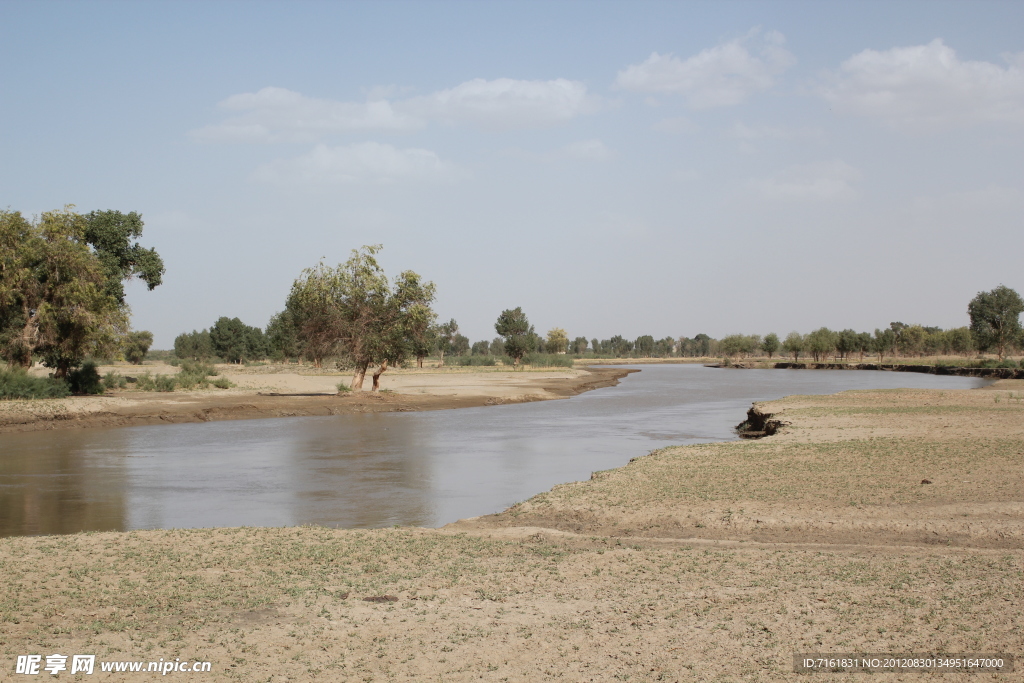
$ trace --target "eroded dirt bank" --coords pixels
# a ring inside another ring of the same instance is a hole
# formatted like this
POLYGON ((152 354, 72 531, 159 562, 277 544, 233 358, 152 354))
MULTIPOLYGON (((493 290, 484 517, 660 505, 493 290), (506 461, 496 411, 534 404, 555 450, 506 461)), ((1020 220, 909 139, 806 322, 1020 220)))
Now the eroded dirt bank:
POLYGON ((384 387, 395 387, 383 393, 359 392, 331 393, 338 377, 305 377, 294 375, 284 377, 225 374, 238 384, 239 388, 222 392, 215 390, 165 393, 130 392, 125 394, 35 401, 0 401, 0 433, 62 429, 131 426, 220 420, 318 416, 374 412, 400 412, 438 410, 566 398, 590 390, 614 385, 633 370, 605 368, 544 372, 488 372, 474 373, 385 375, 384 387))

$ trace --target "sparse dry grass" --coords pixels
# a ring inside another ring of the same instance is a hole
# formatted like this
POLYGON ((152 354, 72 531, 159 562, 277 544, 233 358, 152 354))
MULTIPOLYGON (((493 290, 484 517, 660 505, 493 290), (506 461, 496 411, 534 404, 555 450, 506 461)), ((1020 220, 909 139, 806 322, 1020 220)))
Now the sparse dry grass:
MULTIPOLYGON (((18 653, 96 653, 101 660, 181 658, 214 662, 213 681, 351 680, 534 681, 550 677, 576 681, 790 681, 794 652, 1023 652, 1024 557, 1021 528, 1024 515, 1024 410, 1006 390, 960 392, 852 392, 830 397, 793 397, 762 407, 792 423, 783 433, 765 440, 664 449, 585 482, 560 486, 495 517, 470 520, 445 529, 332 530, 321 528, 178 530, 0 540, 0 646, 9 672, 18 653), (362 598, 385 595, 397 601, 367 602, 362 598)), ((1020 680, 1020 675, 943 674, 943 681, 1020 680)), ((921 681, 919 674, 877 674, 881 681, 921 681)))

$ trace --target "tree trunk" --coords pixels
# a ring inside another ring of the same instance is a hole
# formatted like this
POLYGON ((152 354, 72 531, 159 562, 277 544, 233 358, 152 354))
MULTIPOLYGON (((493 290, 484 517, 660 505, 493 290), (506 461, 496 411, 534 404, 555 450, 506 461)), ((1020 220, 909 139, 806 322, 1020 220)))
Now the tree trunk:
POLYGON ((368 366, 368 362, 356 362, 355 369, 351 386, 352 390, 361 390, 363 385, 365 374, 368 366))
POLYGON ((417 359, 417 367, 419 368, 423 368, 423 356, 418 356, 417 359))
POLYGON ((439 362, 437 367, 443 367, 444 365, 444 352, 443 350, 439 350, 439 362))
POLYGON ((388 362, 386 358, 381 364, 377 371, 373 373, 372 378, 373 382, 372 387, 373 392, 379 392, 379 383, 380 377, 386 370, 388 366, 388 362))

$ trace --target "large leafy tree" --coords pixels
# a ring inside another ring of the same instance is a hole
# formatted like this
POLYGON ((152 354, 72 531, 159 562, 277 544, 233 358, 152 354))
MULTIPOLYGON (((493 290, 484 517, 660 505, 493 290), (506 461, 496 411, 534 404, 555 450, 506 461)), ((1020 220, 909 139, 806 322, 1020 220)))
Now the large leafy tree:
POLYGON ((379 378, 389 365, 403 362, 412 349, 413 328, 422 320, 430 317, 429 309, 435 294, 435 286, 412 271, 404 271, 391 284, 376 259, 381 245, 371 245, 353 251, 349 260, 333 269, 323 264, 304 270, 292 287, 287 306, 293 314, 300 336, 307 345, 314 343, 320 360, 332 352, 349 360, 354 368, 352 389, 361 389, 370 364, 378 366, 373 375, 373 391, 379 390, 379 378))
POLYGON ((815 362, 823 362, 827 360, 827 356, 835 350, 838 335, 826 327, 822 327, 810 333, 805 337, 807 351, 810 352, 815 362))
POLYGON ((776 333, 773 332, 766 335, 762 341, 760 347, 763 352, 767 353, 770 360, 775 353, 780 349, 780 341, 776 333))
POLYGON ((567 352, 569 341, 566 331, 562 328, 552 328, 547 334, 547 339, 545 345, 545 350, 549 353, 555 353, 559 354, 567 352))
POLYGON ((513 367, 517 366, 530 348, 529 335, 535 334, 534 329, 530 324, 520 306, 514 309, 506 309, 500 314, 495 324, 495 331, 504 338, 504 351, 513 361, 513 367))
POLYGON ((794 358, 794 362, 798 362, 800 354, 805 350, 806 345, 805 338, 799 333, 794 331, 789 333, 782 343, 782 350, 787 354, 792 354, 794 358))
POLYGON ((994 347, 1001 361, 1007 349, 1021 333, 1020 315, 1024 310, 1024 301, 1016 291, 1001 284, 992 291, 979 293, 968 305, 968 312, 971 323, 970 328, 979 349, 986 350, 994 347))
POLYGON ((119 340, 127 333, 129 311, 124 302, 123 282, 136 276, 146 280, 151 289, 159 284, 164 268, 156 252, 130 244, 131 238, 141 235, 142 223, 137 214, 128 228, 122 231, 75 213, 71 205, 62 210, 46 212, 37 220, 28 221, 18 212, 0 211, 0 354, 10 364, 29 366, 36 355, 61 378, 80 363, 87 353, 108 356, 117 350, 119 340))

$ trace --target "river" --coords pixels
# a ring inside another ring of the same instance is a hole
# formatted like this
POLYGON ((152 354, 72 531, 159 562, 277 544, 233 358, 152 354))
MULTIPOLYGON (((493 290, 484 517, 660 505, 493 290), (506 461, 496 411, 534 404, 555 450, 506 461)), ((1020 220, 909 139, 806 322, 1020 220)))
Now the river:
POLYGON ((134 529, 318 524, 331 527, 438 526, 466 517, 494 513, 562 482, 587 479, 593 471, 622 466, 632 458, 664 446, 735 439, 734 425, 742 421, 751 402, 798 394, 826 394, 849 389, 910 388, 966 389, 989 384, 989 380, 875 371, 812 370, 725 370, 693 365, 645 365, 616 386, 593 391, 565 400, 431 412, 366 414, 61 431, 0 435, 0 536, 134 529))

